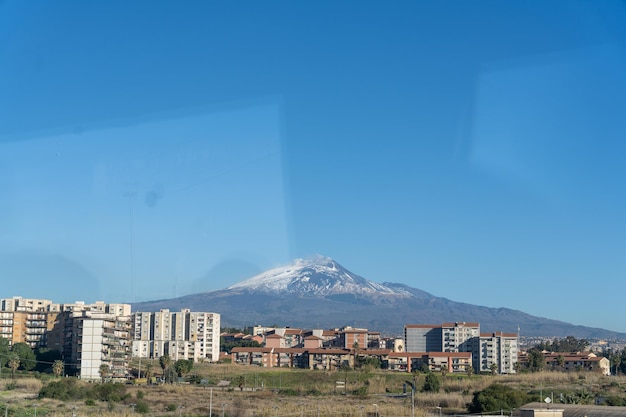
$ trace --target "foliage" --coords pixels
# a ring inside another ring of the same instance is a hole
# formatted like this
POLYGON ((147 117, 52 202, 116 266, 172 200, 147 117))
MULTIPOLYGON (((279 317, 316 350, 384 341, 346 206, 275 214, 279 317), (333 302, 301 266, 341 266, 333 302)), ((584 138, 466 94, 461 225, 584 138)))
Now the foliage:
POLYGON ((81 399, 85 397, 85 393, 81 386, 78 385, 76 379, 70 378, 67 378, 51 382, 40 390, 39 395, 40 398, 50 398, 64 401, 81 399))
POLYGON ((58 377, 62 375, 64 370, 65 365, 63 361, 61 360, 55 360, 52 366, 52 370, 55 376, 58 377))
POLYGON ((220 351, 230 353, 233 347, 261 347, 261 344, 254 340, 242 340, 230 342, 225 342, 223 338, 221 338, 220 345, 220 351))
POLYGON ((7 363, 8 358, 10 350, 9 342, 8 338, 0 337, 0 367, 4 367, 7 363))
POLYGON ((528 351, 528 361, 527 368, 532 372, 538 372, 543 370, 545 366, 545 358, 541 350, 537 349, 538 348, 533 348, 528 351))
POLYGON ((170 384, 174 383, 177 379, 177 375, 176 371, 173 366, 169 366, 163 373, 163 378, 165 382, 170 384))
POLYGON ((174 364, 174 368, 178 376, 181 377, 190 372, 193 368, 194 363, 193 360, 178 359, 174 364))
POLYGON ((34 351, 37 363, 36 362, 35 370, 39 372, 54 372, 51 365, 53 365, 57 360, 61 360, 62 358, 61 352, 57 350, 53 350, 46 348, 39 348, 34 351))
POLYGON ((172 403, 171 403, 166 406, 166 411, 172 412, 177 410, 177 405, 172 403))
POLYGON ((85 399, 85 405, 88 406, 95 406, 96 404, 94 399, 90 398, 89 397, 86 401, 85 399))
POLYGON ((20 359, 17 353, 12 352, 9 354, 8 361, 8 365, 12 372, 12 377, 14 380, 16 370, 19 368, 20 364, 20 359))
POLYGON ((135 410, 139 413, 140 413, 144 414, 149 412, 149 406, 147 402, 142 400, 137 402, 135 410))
POLYGON ((19 358, 20 362, 19 369, 26 370, 31 370, 35 368, 36 364, 36 359, 35 355, 33 351, 27 343, 22 342, 18 343, 15 343, 12 348, 12 352, 16 354, 19 358))
POLYGON ((108 375, 109 375, 110 371, 110 367, 108 364, 104 364, 104 363, 100 365, 99 370, 100 375, 102 380, 103 383, 108 375))
POLYGON ((75 378, 65 378, 58 380, 52 381, 39 391, 39 398, 50 398, 64 401, 88 399, 112 402, 118 402, 127 397, 125 385, 113 383, 93 384, 88 385, 80 384, 75 378))
POLYGON ((476 413, 493 412, 503 410, 508 412, 528 402, 529 399, 527 394, 504 385, 498 384, 493 384, 485 389, 474 393, 472 402, 468 406, 469 413, 476 413))
POLYGON ((89 395, 103 401, 118 402, 126 396, 126 386, 122 384, 112 383, 104 383, 102 384, 94 385, 89 395))
POLYGON ((159 364, 163 371, 165 372, 165 370, 169 368, 171 365, 171 359, 169 355, 167 353, 159 358, 159 364))
POLYGON ((584 339, 577 339, 572 336, 567 336, 566 338, 562 339, 555 338, 552 342, 548 342, 540 343, 534 347, 539 350, 544 350, 552 352, 577 352, 584 351, 588 348, 590 344, 588 340, 584 339))
POLYGON ((433 373, 428 373, 425 378, 425 379, 423 387, 423 391, 428 392, 439 392, 441 384, 441 382, 439 378, 433 373))

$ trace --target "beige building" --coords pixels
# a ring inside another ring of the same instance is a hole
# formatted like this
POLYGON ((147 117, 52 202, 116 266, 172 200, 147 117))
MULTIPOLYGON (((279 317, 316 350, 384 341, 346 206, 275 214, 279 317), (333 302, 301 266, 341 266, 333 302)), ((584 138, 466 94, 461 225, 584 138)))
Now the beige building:
POLYGON ((220 314, 210 312, 192 312, 188 309, 184 309, 179 312, 170 312, 167 308, 156 312, 139 312, 133 313, 133 335, 132 354, 136 357, 156 359, 166 354, 174 360, 183 359, 191 359, 195 361, 209 360, 215 362, 219 360, 220 340, 220 314))
POLYGON ((58 313, 60 309, 60 305, 44 299, 27 299, 20 297, 13 297, 0 300, 0 337, 8 339, 10 345, 17 343, 27 343, 32 349, 46 345, 46 336, 48 331, 52 329, 58 313))

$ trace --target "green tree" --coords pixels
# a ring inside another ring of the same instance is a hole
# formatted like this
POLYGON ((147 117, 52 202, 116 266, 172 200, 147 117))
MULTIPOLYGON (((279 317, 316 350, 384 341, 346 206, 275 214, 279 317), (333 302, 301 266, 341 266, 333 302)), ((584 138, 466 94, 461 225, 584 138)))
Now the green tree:
POLYGON ((498 365, 496 363, 492 363, 489 367, 492 375, 496 375, 498 371, 498 365))
POLYGON ((28 344, 23 342, 15 343, 12 348, 12 352, 18 355, 20 362, 20 369, 29 371, 36 367, 36 359, 35 354, 28 344))
POLYGON ((15 374, 20 365, 20 360, 19 356, 15 352, 11 352, 9 355, 8 360, 8 365, 12 372, 12 376, 13 380, 15 378, 15 374))
POLYGON ((159 364, 162 369, 163 372, 171 366, 172 361, 168 353, 159 358, 159 364))
POLYGON ((433 373, 428 373, 425 378, 423 387, 423 391, 428 392, 439 392, 441 384, 441 382, 439 378, 433 373))
POLYGON ((528 359, 528 369, 532 372, 538 372, 543 370, 545 366, 545 358, 543 352, 536 348, 534 348, 529 350, 527 355, 528 359))
POLYGON ((468 377, 470 379, 474 372, 474 369, 472 365, 468 365, 465 370, 468 377))
POLYGON ((442 377, 445 377, 447 375, 448 371, 449 370, 447 365, 445 364, 444 363, 441 367, 441 373, 442 377))
POLYGON ((145 367, 145 370, 144 375, 148 382, 150 382, 150 380, 153 374, 154 370, 154 365, 152 362, 148 362, 145 367))
POLYGON ((34 370, 40 372, 49 372, 51 369, 51 365, 57 360, 61 360, 62 356, 60 351, 47 348, 38 348, 34 351, 37 363, 34 370))
POLYGON ((101 377, 102 382, 104 383, 107 376, 109 375, 110 371, 110 366, 107 364, 103 364, 105 363, 101 364, 99 368, 99 372, 101 377))
POLYGON ((193 368, 193 364, 194 364, 193 360, 178 359, 174 364, 174 368, 178 376, 181 377, 190 372, 193 368))
POLYGON ((61 360, 55 360, 52 366, 52 370, 55 376, 58 377, 62 375, 64 371, 64 366, 65 368, 64 362, 61 360))
POLYGON ((7 363, 10 350, 10 347, 9 340, 3 337, 0 337, 0 368, 4 367, 7 363))
POLYGON ((163 375, 164 380, 166 383, 173 384, 177 379, 177 375, 176 371, 173 366, 169 366, 168 368, 164 370, 163 375))
POLYGON ((236 383, 237 381, 237 386, 239 387, 242 392, 245 387, 245 376, 243 375, 239 375, 237 378, 236 383))
POLYGON ((503 410, 508 413, 512 410, 518 408, 529 401, 527 394, 516 390, 508 386, 497 384, 493 384, 485 389, 474 393, 472 401, 468 406, 469 413, 479 413, 494 412, 503 410))

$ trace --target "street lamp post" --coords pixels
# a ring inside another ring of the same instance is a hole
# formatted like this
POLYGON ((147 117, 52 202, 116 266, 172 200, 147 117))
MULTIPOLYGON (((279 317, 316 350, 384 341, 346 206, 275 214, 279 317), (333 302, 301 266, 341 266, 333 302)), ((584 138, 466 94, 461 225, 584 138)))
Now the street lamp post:
POLYGON ((186 407, 182 406, 177 407, 179 408, 179 417, 182 417, 182 410, 186 407))
POLYGON ((34 417, 37 417, 37 410, 38 404, 34 403, 36 404, 31 405, 34 407, 34 417))
POLYGON ((442 407, 440 406, 435 407, 439 410, 439 417, 441 417, 442 413, 442 407))
POLYGON ((278 410, 278 406, 273 406, 274 411, 275 415, 274 413, 275 417, 279 416, 278 415, 277 410, 278 410))
POLYGON ((378 406, 377 404, 372 404, 375 408, 375 416, 378 417, 379 417, 378 406))
POLYGON ((131 415, 134 415, 136 405, 135 403, 131 403, 130 405, 131 409, 131 415))

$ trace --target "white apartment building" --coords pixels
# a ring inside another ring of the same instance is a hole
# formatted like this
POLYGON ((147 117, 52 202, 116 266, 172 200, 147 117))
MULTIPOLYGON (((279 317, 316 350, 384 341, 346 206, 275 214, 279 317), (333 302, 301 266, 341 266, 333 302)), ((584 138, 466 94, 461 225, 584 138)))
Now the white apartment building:
POLYGON ((132 350, 133 356, 144 358, 151 358, 155 359, 167 354, 174 360, 183 359, 191 359, 195 361, 209 360, 214 362, 219 360, 220 322, 220 314, 211 312, 192 312, 188 309, 184 309, 179 312, 170 312, 167 308, 156 312, 137 312, 133 314, 133 346, 132 350))
POLYGON ((48 348, 61 351, 63 360, 66 364, 66 373, 78 375, 81 379, 90 380, 100 380, 102 376, 101 371, 101 365, 107 366, 106 378, 115 379, 123 379, 128 377, 132 341, 130 316, 131 306, 127 304, 107 304, 100 301, 92 304, 87 304, 80 302, 62 305, 53 327, 49 332, 47 343, 48 348))
POLYGON ((504 374, 512 374, 516 372, 515 365, 518 360, 518 335, 514 333, 508 333, 497 332, 493 333, 485 333, 480 335, 480 364, 479 371, 484 372, 491 372, 492 365, 495 364, 497 373, 504 374))

